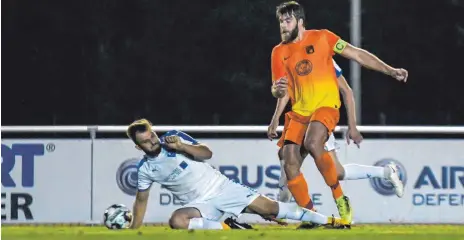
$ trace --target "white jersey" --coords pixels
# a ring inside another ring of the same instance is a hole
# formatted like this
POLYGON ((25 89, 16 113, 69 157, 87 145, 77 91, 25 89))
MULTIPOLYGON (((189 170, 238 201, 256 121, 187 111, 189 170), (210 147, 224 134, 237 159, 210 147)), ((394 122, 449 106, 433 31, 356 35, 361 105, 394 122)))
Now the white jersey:
MULTIPOLYGON (((207 163, 193 160, 184 154, 178 153, 162 146, 160 154, 154 157, 145 156, 140 162, 138 166, 138 191, 144 191, 148 190, 152 183, 156 182, 160 184, 171 192, 176 197, 182 205, 189 203, 196 200, 207 199, 217 193, 223 184, 230 180, 207 163)), ((197 140, 182 132, 173 130, 168 132, 159 138, 163 143, 166 136, 176 135, 180 137, 181 141, 188 144, 198 144, 197 140)))
POLYGON ((337 142, 336 141, 335 137, 333 133, 331 133, 328 139, 325 143, 324 147, 326 151, 334 151, 338 152, 338 151, 340 148, 337 142))

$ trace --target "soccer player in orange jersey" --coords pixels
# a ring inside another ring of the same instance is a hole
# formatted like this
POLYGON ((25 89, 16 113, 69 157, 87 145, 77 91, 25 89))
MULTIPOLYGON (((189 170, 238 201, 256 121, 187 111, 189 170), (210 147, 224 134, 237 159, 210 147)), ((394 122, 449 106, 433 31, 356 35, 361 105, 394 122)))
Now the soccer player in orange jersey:
MULTIPOLYGON (((338 159, 337 155, 338 147, 333 132, 325 144, 325 150, 330 154, 336 165, 338 179, 341 181, 366 179, 373 178, 381 178, 391 183, 398 197, 402 197, 404 190, 404 186, 398 173, 398 166, 394 163, 390 163, 383 167, 377 166, 362 165, 356 164, 348 164, 342 165, 338 159)), ((343 97, 343 103, 346 107, 346 113, 348 117, 348 131, 346 135, 346 140, 348 144, 352 141, 359 146, 363 138, 356 126, 355 103, 352 90, 342 74, 342 70, 334 60, 334 65, 340 92, 343 97)), ((280 138, 277 144, 280 148, 278 152, 281 168, 281 175, 279 181, 279 189, 278 200, 284 202, 290 202, 292 195, 287 186, 287 178, 284 169, 284 160, 282 154, 282 147, 284 139, 280 138)), ((277 99, 277 103, 275 111, 268 129, 268 138, 271 140, 278 136, 276 131, 280 117, 289 101, 289 97, 287 94, 285 97, 277 99)), ((297 228, 304 229, 317 227, 317 224, 311 223, 303 223, 297 228)), ((283 133, 285 133, 290 120, 286 117, 283 133)), ((287 224, 284 220, 273 220, 280 224, 287 224)), ((302 153, 302 159, 306 158, 308 151, 302 153)))
POLYGON ((326 183, 330 187, 341 217, 348 222, 352 222, 352 213, 348 198, 344 195, 338 180, 335 163, 328 152, 324 150, 324 144, 338 123, 340 103, 339 90, 332 60, 332 56, 337 53, 349 59, 357 61, 363 66, 391 76, 400 81, 406 81, 408 74, 406 70, 393 68, 365 50, 355 47, 344 41, 340 37, 328 30, 305 30, 304 22, 305 18, 303 7, 296 2, 292 1, 281 4, 277 8, 276 15, 279 22, 282 42, 273 48, 271 58, 272 79, 273 83, 271 90, 274 97, 283 98, 288 94, 293 109, 285 115, 290 120, 286 132, 281 136, 284 140, 283 153, 285 162, 284 168, 288 181, 288 187, 298 204, 312 210, 313 204, 309 196, 307 183, 300 171, 303 159, 300 153, 301 150, 307 150, 313 158, 326 183))

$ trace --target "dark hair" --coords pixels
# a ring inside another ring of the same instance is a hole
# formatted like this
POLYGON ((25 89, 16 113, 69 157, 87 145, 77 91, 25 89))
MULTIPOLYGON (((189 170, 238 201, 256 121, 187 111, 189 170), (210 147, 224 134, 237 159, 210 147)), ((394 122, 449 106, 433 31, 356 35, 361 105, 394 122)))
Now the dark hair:
POLYGON ((130 124, 126 132, 127 136, 136 144, 137 144, 136 139, 136 133, 140 132, 144 132, 150 130, 152 126, 151 122, 145 119, 139 119, 141 120, 137 120, 130 124))
POLYGON ((285 14, 287 14, 295 16, 296 20, 299 21, 299 19, 303 19, 303 25, 305 21, 305 16, 304 9, 298 2, 294 1, 288 1, 290 2, 285 2, 277 6, 276 15, 277 19, 279 19, 279 17, 285 14))

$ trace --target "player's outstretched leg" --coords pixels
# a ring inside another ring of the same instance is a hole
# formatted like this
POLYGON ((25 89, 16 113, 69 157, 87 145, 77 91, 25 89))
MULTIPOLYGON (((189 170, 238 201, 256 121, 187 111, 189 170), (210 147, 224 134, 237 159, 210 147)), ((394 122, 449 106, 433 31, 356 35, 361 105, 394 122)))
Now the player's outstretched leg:
POLYGON ((323 123, 316 120, 311 122, 305 137, 304 146, 310 153, 315 161, 317 168, 321 173, 326 183, 332 191, 333 197, 335 201, 341 217, 348 222, 352 222, 352 212, 348 197, 344 196, 341 186, 338 180, 337 172, 335 163, 330 154, 323 148, 329 134, 328 129, 323 123))
POLYGON ((225 223, 217 221, 213 221, 202 217, 198 209, 191 207, 182 208, 178 209, 172 213, 171 217, 169 220, 169 224, 172 229, 209 229, 214 230, 212 229, 221 230, 219 229, 227 230, 232 228, 225 223))
POLYGON ((324 215, 299 206, 293 203, 286 203, 274 201, 264 196, 260 195, 246 208, 245 212, 250 213, 254 213, 259 215, 265 218, 288 219, 300 221, 311 222, 322 225, 335 227, 336 228, 349 228, 351 223, 339 218, 329 217, 324 215))
POLYGON ((404 193, 404 187, 403 183, 400 179, 397 165, 394 163, 390 163, 383 167, 354 164, 346 164, 342 166, 338 160, 336 162, 338 168, 344 169, 342 171, 338 171, 339 175, 339 180, 354 180, 374 178, 382 178, 390 182, 394 186, 397 197, 402 197, 404 193))
POLYGON ((330 155, 335 162, 336 168, 337 170, 338 180, 354 180, 374 178, 382 178, 392 183, 395 189, 396 193, 398 197, 402 197, 404 191, 404 187, 397 170, 398 170, 398 166, 393 162, 384 167, 364 165, 354 164, 347 164, 342 166, 337 156, 336 149, 336 143, 334 135, 331 133, 325 145, 325 150, 329 152, 330 155))

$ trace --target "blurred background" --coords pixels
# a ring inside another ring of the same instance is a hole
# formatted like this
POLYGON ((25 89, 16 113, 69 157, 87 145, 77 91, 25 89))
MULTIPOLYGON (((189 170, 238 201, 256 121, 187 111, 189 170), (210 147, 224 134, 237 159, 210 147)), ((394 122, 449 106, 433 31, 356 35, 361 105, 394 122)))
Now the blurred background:
MULTIPOLYGON (((268 140, 265 132, 274 112, 276 100, 271 94, 271 80, 270 59, 272 48, 280 42, 279 25, 275 15, 276 7, 282 0, 168 0, 85 0, 79 1, 25 0, 2 0, 2 223, 101 223, 103 210, 112 204, 119 203, 132 207, 137 181, 137 164, 143 155, 124 134, 125 126, 137 118, 147 118, 156 125, 183 126, 204 125, 203 130, 186 132, 206 142, 215 152, 209 163, 227 176, 272 198, 277 199, 280 171, 276 143, 268 140), (210 126, 249 125, 263 130, 251 134, 242 129, 239 133, 215 132, 210 126), (57 132, 58 127, 78 125, 83 127, 65 132, 57 132), (101 130, 105 125, 118 125, 116 130, 101 130), (57 129, 30 127, 37 126, 57 126, 57 129), (10 127, 22 126, 23 130, 10 127)), ((381 166, 391 162, 397 163, 406 192, 403 198, 397 198, 390 183, 378 178, 342 182, 343 187, 352 199, 356 223, 440 223, 463 224, 464 192, 464 140, 463 61, 464 51, 464 0, 324 0, 300 0, 306 11, 307 29, 329 29, 348 41, 373 53, 393 67, 409 70, 408 82, 404 84, 380 73, 365 69, 339 56, 334 56, 355 91, 359 125, 377 125, 376 129, 360 132, 366 137, 360 148, 346 144, 339 131, 336 135, 339 147, 338 155, 342 164, 350 163, 381 166), (400 134, 387 134, 382 126, 413 126, 400 134), (425 125, 446 127, 427 132, 416 128, 425 125)), ((312 160, 308 157, 303 167, 317 210, 331 214, 336 208, 330 192, 312 160)), ((179 205, 172 194, 158 186, 153 188, 146 218, 147 222, 166 223, 170 215, 179 205)), ((342 108, 340 125, 346 125, 346 110, 342 108)), ((263 222, 259 217, 244 220, 263 222)))
MULTIPOLYGON (((274 0, 242 0, 162 1, 140 0, 134 1, 112 0, 80 1, 60 1, 4 0, 2 4, 2 65, 3 125, 124 125, 139 117, 151 119, 155 124, 172 125, 264 125, 270 122, 277 101, 271 96, 270 55, 272 49, 280 40, 278 24, 275 15, 276 6, 282 2, 274 0)), ((464 48, 464 0, 434 0, 425 2, 418 0, 392 0, 388 1, 361 1, 361 46, 393 66, 409 70, 409 83, 402 84, 385 75, 366 69, 361 70, 360 104, 362 125, 458 125, 464 122, 464 103, 461 99, 464 82, 462 71, 464 48)), ((305 8, 308 28, 330 29, 349 42, 351 21, 350 10, 351 1, 307 1, 300 1, 305 8)), ((336 55, 335 59, 342 68, 348 81, 352 81, 349 60, 336 55)), ((346 115, 342 113, 341 126, 346 124, 346 115)))

